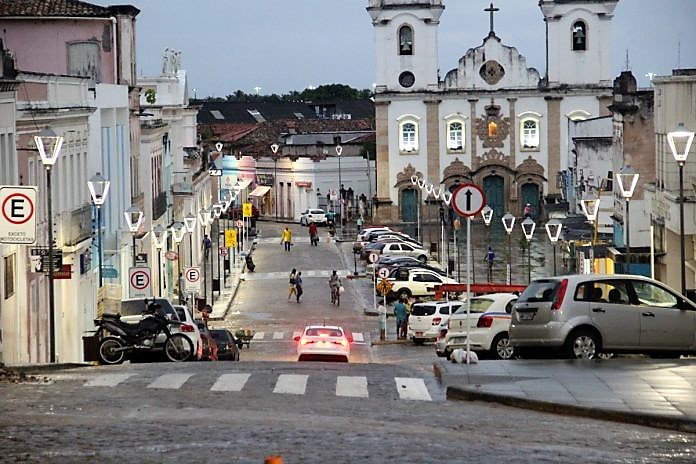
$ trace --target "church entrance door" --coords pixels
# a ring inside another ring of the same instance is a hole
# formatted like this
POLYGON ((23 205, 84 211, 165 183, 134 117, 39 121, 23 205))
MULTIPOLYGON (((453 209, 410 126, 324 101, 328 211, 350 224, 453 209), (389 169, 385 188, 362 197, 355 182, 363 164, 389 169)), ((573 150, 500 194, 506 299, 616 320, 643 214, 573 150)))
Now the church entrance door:
POLYGON ((524 209, 527 203, 531 204, 532 218, 536 220, 540 217, 540 210, 539 197, 540 197, 538 185, 533 183, 527 183, 522 185, 521 192, 521 204, 522 210, 520 213, 524 214, 524 209))
POLYGON ((483 178, 483 188, 486 199, 486 203, 492 208, 495 216, 497 217, 501 217, 505 214, 506 210, 504 196, 504 179, 500 176, 493 175, 483 178))
POLYGON ((415 231, 417 227, 418 203, 418 192, 412 188, 408 188, 403 190, 402 190, 400 203, 401 209, 401 217, 406 232, 412 236, 416 236, 415 231))

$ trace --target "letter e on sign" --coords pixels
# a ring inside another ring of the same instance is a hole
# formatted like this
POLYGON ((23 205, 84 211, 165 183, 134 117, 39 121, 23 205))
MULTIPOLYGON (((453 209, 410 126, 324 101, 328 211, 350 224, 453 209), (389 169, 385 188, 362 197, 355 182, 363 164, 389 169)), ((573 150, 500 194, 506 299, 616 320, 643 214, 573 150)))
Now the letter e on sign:
POLYGON ((0 186, 0 243, 10 243, 27 245, 36 242, 36 187, 12 186, 0 186))

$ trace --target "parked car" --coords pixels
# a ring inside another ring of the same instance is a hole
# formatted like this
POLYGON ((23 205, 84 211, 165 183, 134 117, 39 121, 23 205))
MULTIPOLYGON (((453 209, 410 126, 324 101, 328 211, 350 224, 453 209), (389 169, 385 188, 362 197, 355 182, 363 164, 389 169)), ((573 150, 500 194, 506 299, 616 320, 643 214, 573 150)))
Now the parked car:
POLYGON ((464 303, 456 300, 454 301, 433 301, 413 304, 411 310, 408 320, 407 337, 413 341, 416 345, 420 345, 427 341, 431 341, 436 339, 439 333, 439 328, 441 324, 446 324, 451 315, 461 307, 464 303))
POLYGON ((209 329, 207 325, 204 321, 198 320, 196 322, 202 338, 203 344, 203 351, 202 355, 201 360, 218 360, 218 349, 217 344, 209 329))
POLYGON ((301 334, 294 338, 297 343, 298 362, 309 359, 336 360, 348 362, 350 354, 350 346, 353 338, 346 334, 342 327, 338 326, 314 325, 309 325, 304 328, 301 334))
POLYGON ((180 326, 181 332, 185 334, 192 342, 194 349, 194 360, 201 360, 203 356, 203 343, 198 326, 191 313, 188 307, 184 305, 172 305, 177 314, 179 321, 185 323, 180 326))
POLYGON ((410 268, 407 273, 400 274, 396 277, 389 277, 387 280, 391 282, 393 286, 388 298, 392 299, 401 297, 406 298, 413 296, 433 296, 435 293, 435 286, 443 284, 454 284, 459 283, 455 280, 426 269, 410 268))
POLYGON ((406 267, 418 267, 428 269, 446 276, 447 272, 439 267, 438 266, 436 261, 431 260, 425 263, 425 264, 416 258, 397 256, 381 256, 376 263, 370 263, 366 264, 366 272, 369 274, 373 274, 375 270, 384 267, 390 268, 390 273, 393 273, 395 268, 406 267))
POLYGON ((363 253, 366 259, 372 252, 387 256, 406 256, 415 258, 425 264, 428 258, 426 249, 411 244, 399 241, 386 241, 384 242, 376 242, 365 247, 365 251, 363 253))
POLYGON ((443 333, 441 332, 436 343, 436 354, 448 358, 454 349, 467 349, 467 332, 469 337, 469 346, 472 351, 489 354, 492 358, 501 359, 512 359, 514 352, 509 339, 509 330, 512 308, 518 297, 512 293, 497 293, 472 297, 468 317, 466 303, 462 304, 460 308, 449 318, 443 333))
POLYGON ((383 231, 387 232, 392 230, 386 226, 379 226, 375 225, 373 226, 365 226, 360 232, 357 236, 356 241, 365 241, 368 235, 372 232, 379 231, 383 231))
POLYGON ((226 329, 211 329, 210 332, 217 345, 217 354, 218 360, 224 360, 239 361, 241 341, 237 341, 232 333, 226 329))
POLYGON ((382 235, 392 235, 394 231, 387 229, 377 229, 358 236, 357 240, 353 244, 353 250, 356 254, 361 252, 365 247, 367 245, 376 241, 376 239, 382 235))
POLYGON ((308 209, 300 214, 300 225, 307 226, 313 222, 323 226, 327 225, 327 221, 326 212, 321 209, 308 209))
POLYGON ((413 245, 417 247, 423 248, 423 244, 417 240, 405 234, 391 232, 379 235, 372 241, 376 242, 385 241, 399 241, 413 245))
MULTIPOLYGON (((234 219, 241 219, 243 216, 243 206, 230 206, 227 211, 227 213, 223 213, 220 218, 233 220, 234 219)), ((260 211, 256 206, 252 204, 252 218, 258 219, 260 215, 260 211)))
POLYGON ((523 356, 532 350, 558 351, 568 357, 591 359, 603 352, 622 353, 643 353, 658 357, 677 357, 683 354, 696 354, 696 304, 659 281, 636 275, 612 275, 580 274, 533 280, 513 307, 510 330, 510 340, 513 348, 523 356))
POLYGON ((394 277, 398 280, 405 280, 405 274, 408 270, 413 268, 424 269, 432 271, 440 275, 447 277, 447 272, 437 267, 425 264, 424 264, 419 261, 418 264, 412 263, 405 264, 401 264, 394 266, 390 267, 390 277, 394 277), (399 274, 404 274, 404 277, 400 277, 399 274))

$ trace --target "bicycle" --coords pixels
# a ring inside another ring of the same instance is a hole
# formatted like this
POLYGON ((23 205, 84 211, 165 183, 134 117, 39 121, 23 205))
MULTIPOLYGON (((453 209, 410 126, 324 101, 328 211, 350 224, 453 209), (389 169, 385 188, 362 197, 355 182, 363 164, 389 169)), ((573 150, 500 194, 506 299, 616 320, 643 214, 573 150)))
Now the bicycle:
POLYGON ((331 290, 331 304, 335 304, 337 306, 341 305, 340 304, 340 294, 339 287, 332 287, 331 290))

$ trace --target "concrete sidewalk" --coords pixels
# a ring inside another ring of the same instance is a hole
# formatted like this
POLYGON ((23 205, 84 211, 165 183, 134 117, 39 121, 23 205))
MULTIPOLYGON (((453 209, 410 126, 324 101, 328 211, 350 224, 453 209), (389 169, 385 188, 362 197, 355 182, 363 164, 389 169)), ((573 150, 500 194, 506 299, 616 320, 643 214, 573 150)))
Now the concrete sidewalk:
POLYGON ((534 410, 623 422, 696 433, 696 358, 665 361, 654 361, 641 358, 619 358, 617 359, 588 361, 558 360, 537 360, 481 361, 477 364, 455 364, 439 359, 434 364, 434 371, 447 392, 447 398, 454 400, 485 401, 534 410))

